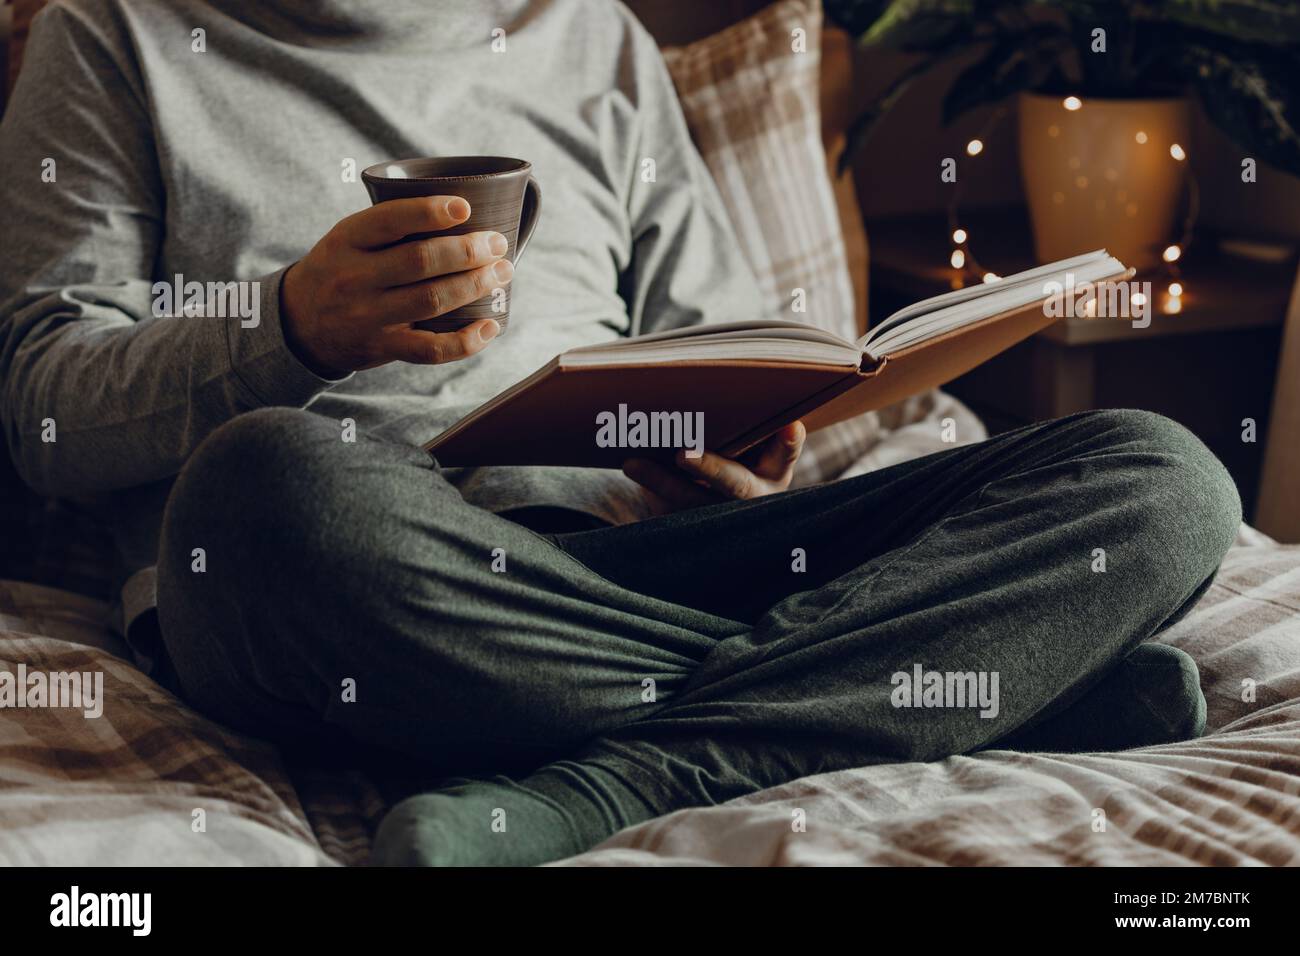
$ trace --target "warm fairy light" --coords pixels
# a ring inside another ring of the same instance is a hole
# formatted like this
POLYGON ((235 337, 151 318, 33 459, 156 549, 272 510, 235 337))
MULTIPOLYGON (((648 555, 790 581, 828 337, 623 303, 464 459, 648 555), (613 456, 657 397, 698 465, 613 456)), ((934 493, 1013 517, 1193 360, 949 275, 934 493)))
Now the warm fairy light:
MULTIPOLYGON (((1168 314, 1176 314, 1182 311, 1181 297, 1184 291, 1181 283, 1175 281, 1168 284, 1164 310, 1168 314)), ((950 263, 953 269, 964 270, 967 261, 965 252, 960 248, 954 248, 950 256, 950 263)), ((1167 263, 1174 263, 1181 258, 1182 251, 1180 245, 1174 244, 1163 249, 1162 258, 1167 263)), ((1061 100, 1063 108, 1069 111, 1076 111, 1082 108, 1083 102, 1078 96, 1070 95, 1061 100)), ((984 142, 976 137, 966 144, 967 155, 975 157, 984 151, 984 142)), ((1172 143, 1169 148, 1170 156, 1178 162, 1186 160, 1186 150, 1178 143, 1172 143)), ((1091 298, 1081 304, 1084 316, 1093 317, 1097 312, 1096 298, 1091 298)), ((962 228, 955 228, 952 233, 952 241, 960 246, 968 241, 968 232, 962 228)), ((1131 296, 1131 305, 1140 308, 1146 305, 1147 297, 1139 291, 1131 296)), ((1140 146, 1149 143, 1149 134, 1142 129, 1135 132, 1135 140, 1140 146)), ((992 272, 985 272, 981 279, 985 284, 999 281, 1002 277, 992 272)), ((1086 177, 1078 176, 1075 185, 1082 190, 1089 185, 1086 177)), ((1130 202, 1125 210, 1131 218, 1137 211, 1136 204, 1130 202)), ((954 290, 964 285, 960 276, 955 276, 952 281, 954 290)), ((1058 204, 1064 201, 1064 195, 1058 191, 1053 194, 1053 201, 1058 204)), ((1048 130, 1050 136, 1059 136, 1059 128, 1052 124, 1048 130)), ((1126 198, 1126 194, 1118 197, 1122 201, 1126 198)))
POLYGON ((1182 306, 1181 297, 1184 291, 1181 283, 1173 280, 1168 287, 1168 296, 1165 302, 1164 311, 1167 314, 1179 314, 1182 310, 1182 306))

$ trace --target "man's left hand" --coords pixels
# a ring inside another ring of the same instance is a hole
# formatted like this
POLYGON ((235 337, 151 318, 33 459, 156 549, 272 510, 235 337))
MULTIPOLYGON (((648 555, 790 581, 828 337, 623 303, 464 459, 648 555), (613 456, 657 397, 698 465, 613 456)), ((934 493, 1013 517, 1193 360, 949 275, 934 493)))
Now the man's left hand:
POLYGON ((623 472, 643 487, 652 510, 658 514, 730 500, 751 499, 788 490, 806 435, 802 422, 797 421, 784 427, 738 459, 729 459, 708 451, 695 458, 688 458, 685 450, 679 450, 675 457, 676 469, 647 459, 630 459, 624 463, 623 472))

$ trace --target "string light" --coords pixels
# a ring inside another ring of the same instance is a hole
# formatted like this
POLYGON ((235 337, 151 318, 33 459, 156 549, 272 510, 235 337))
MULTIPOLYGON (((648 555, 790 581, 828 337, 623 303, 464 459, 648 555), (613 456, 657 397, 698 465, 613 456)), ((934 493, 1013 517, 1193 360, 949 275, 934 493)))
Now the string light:
MULTIPOLYGON (((949 261, 956 274, 951 277, 953 289, 961 289, 967 276, 980 275, 985 283, 997 282, 1001 276, 980 266, 970 245, 968 231, 957 224, 963 184, 958 184, 948 203, 948 226, 953 243, 964 248, 953 248, 949 261)), ((1178 276, 1177 263, 1191 240, 1194 226, 1199 216, 1199 188, 1194 174, 1188 172, 1186 179, 1188 194, 1187 208, 1178 242, 1165 248, 1162 253, 1167 275, 1173 280, 1178 276)), ((1000 104, 988 118, 978 136, 968 141, 965 149, 973 157, 982 153, 988 134, 1006 115, 1007 107, 1000 104)), ((1174 315, 1182 310, 1183 284, 1179 281, 1170 281, 1164 311, 1174 315)), ((1082 99, 1071 94, 1062 100, 1063 109, 1075 112, 1083 107, 1082 99)), ((1187 152, 1178 142, 1169 146, 1170 155, 1178 163, 1187 159, 1187 152)), ((1138 145, 1145 145, 1151 140, 1146 130, 1138 130, 1133 134, 1138 145)), ((1095 316, 1097 311, 1096 299, 1090 299, 1085 307, 1085 315, 1095 316)), ((1138 293, 1131 298, 1134 305, 1144 305, 1148 299, 1145 295, 1138 293)), ((1075 184, 1080 190, 1088 188, 1088 179, 1077 175, 1075 184)), ((1065 202, 1065 194, 1057 190, 1051 200, 1059 205, 1065 202)), ((1137 213, 1136 204, 1129 203, 1126 212, 1131 217, 1137 213)), ((1048 130, 1049 135, 1059 135, 1060 129, 1053 124, 1048 130)), ((1125 202, 1127 191, 1120 191, 1117 195, 1118 202, 1125 202)))
POLYGON ((1182 302, 1181 297, 1183 293, 1183 286, 1181 282, 1173 281, 1168 285, 1168 296, 1165 303, 1164 310, 1165 314, 1179 314, 1182 310, 1182 302))

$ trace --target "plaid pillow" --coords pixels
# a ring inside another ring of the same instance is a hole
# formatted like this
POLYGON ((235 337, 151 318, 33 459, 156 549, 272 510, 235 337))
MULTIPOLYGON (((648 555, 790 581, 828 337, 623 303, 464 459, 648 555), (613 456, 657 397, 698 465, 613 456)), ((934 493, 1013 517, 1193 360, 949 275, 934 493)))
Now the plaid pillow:
POLYGON ((756 15, 706 39, 682 48, 667 48, 662 52, 677 90, 690 133, 718 187, 744 253, 755 274, 772 314, 815 325, 851 339, 856 337, 853 293, 833 190, 826 169, 819 110, 821 11, 820 0, 779 0, 756 15), (806 312, 792 311, 796 289, 805 292, 806 312), (802 52, 795 52, 796 31, 802 31, 802 52))
MULTIPOLYGON (((754 273, 772 315, 810 323, 853 341, 857 337, 853 291, 834 193, 827 171, 820 119, 821 0, 781 0, 729 28, 685 47, 664 49, 663 53, 693 139, 717 185, 744 254, 754 273), (795 311, 797 290, 802 290, 806 311, 795 311)), ((796 484, 804 485, 832 479, 873 446, 883 433, 877 415, 871 413, 812 434, 796 471, 796 484)))

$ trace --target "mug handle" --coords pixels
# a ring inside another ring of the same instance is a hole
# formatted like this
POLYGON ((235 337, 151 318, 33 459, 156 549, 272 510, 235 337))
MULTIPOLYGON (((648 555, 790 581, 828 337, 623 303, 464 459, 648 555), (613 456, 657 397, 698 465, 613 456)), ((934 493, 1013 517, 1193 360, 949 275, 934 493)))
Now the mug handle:
POLYGON ((521 209, 515 252, 512 263, 517 263, 522 256, 536 226, 540 214, 541 200, 540 187, 535 178, 530 175, 525 186, 525 193, 521 209))

